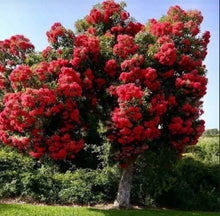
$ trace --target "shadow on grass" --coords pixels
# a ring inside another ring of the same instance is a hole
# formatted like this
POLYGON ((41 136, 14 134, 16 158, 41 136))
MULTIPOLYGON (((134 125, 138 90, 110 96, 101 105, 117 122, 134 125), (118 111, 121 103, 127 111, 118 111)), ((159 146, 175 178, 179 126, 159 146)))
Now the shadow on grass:
POLYGON ((218 216, 218 213, 202 212, 190 212, 184 211, 166 210, 155 210, 148 209, 136 210, 103 210, 91 208, 90 207, 89 211, 94 212, 94 215, 96 215, 100 214, 104 216, 218 216))
MULTIPOLYGON (((102 213, 103 216, 173 216, 177 214, 167 214, 169 213, 165 211, 155 210, 146 210, 148 209, 142 210, 103 210, 91 208, 90 207, 89 211, 98 213, 102 213)), ((96 215, 95 213, 94 215, 96 215)))

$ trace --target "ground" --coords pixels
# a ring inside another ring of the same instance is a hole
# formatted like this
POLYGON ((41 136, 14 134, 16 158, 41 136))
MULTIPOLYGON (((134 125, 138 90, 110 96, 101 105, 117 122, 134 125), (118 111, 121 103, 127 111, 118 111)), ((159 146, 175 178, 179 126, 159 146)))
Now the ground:
MULTIPOLYGON (((91 207, 97 209, 101 209, 106 210, 115 209, 113 205, 113 203, 106 203, 104 204, 98 204, 90 206, 91 205, 83 205, 71 204, 67 205, 55 204, 51 204, 54 206, 62 206, 83 207, 91 207)), ((43 206, 50 206, 52 205, 42 203, 34 202, 29 202, 23 201, 18 198, 14 199, 10 198, 3 198, 5 199, 0 199, 0 203, 5 204, 29 204, 43 206)), ((141 206, 131 205, 131 209, 138 210, 138 209, 142 209, 145 208, 141 206)))

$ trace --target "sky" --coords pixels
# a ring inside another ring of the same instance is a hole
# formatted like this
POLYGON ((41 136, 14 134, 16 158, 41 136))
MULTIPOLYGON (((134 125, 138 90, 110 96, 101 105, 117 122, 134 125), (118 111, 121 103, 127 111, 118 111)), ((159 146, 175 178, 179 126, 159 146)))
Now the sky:
MULTIPOLYGON (((59 22, 66 28, 74 30, 74 24, 77 20, 86 16, 94 5, 103 1, 101 0, 0 0, 0 40, 9 39, 12 35, 21 34, 30 39, 37 51, 41 51, 48 46, 46 35, 46 33, 55 22, 59 22)), ((207 95, 203 98, 204 102, 203 108, 205 113, 200 117, 206 121, 206 129, 219 128, 219 0, 136 0, 124 0, 127 5, 126 10, 139 22, 146 24, 149 19, 153 18, 158 19, 168 11, 169 7, 176 5, 179 5, 183 10, 195 9, 200 10, 204 18, 201 27, 201 32, 210 31, 211 37, 208 47, 208 54, 204 62, 208 71, 207 76, 208 80, 207 95)), ((120 2, 120 0, 116 0, 116 2, 120 2)))

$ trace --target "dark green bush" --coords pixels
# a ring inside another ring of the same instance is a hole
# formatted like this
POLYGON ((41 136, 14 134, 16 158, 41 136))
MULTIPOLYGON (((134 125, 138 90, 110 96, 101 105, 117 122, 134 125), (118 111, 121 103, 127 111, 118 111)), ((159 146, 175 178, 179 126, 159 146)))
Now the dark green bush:
POLYGON ((23 189, 22 194, 21 192, 21 197, 31 202, 32 201, 37 201, 47 203, 54 203, 59 202, 58 195, 58 189, 59 189, 54 179, 55 170, 54 167, 51 167, 47 165, 42 165, 35 169, 31 171, 23 173, 22 177, 21 182, 23 189))
MULTIPOLYGON (((119 170, 117 166, 108 166, 106 161, 104 164, 104 159, 99 158, 98 160, 102 168, 96 169, 95 170, 78 168, 69 165, 69 162, 65 162, 61 163, 52 161, 46 158, 41 163, 29 157, 12 150, 8 147, 0 146, 0 198, 13 197, 19 197, 27 201, 31 202, 35 201, 47 203, 57 203, 68 204, 72 203, 85 204, 91 204, 108 202, 114 200, 118 186, 119 176, 119 170), (64 164, 67 167, 71 167, 71 171, 69 170, 63 173, 65 169, 60 166, 64 164), (102 167, 105 163, 106 167, 102 167)), ((104 151, 103 149, 98 151, 104 151)), ((98 150, 96 150, 97 155, 98 150)))
POLYGON ((218 211, 219 207, 219 169, 217 165, 205 165, 205 164, 195 160, 192 158, 188 158, 186 157, 179 163, 173 171, 172 176, 175 180, 172 182, 172 186, 166 191, 156 198, 156 201, 159 205, 168 207, 184 209, 185 210, 195 210, 214 211, 218 211))
POLYGON ((118 169, 115 167, 107 167, 101 170, 78 169, 72 172, 68 171, 65 173, 56 172, 50 167, 46 166, 42 166, 36 170, 32 173, 26 173, 22 179, 21 179, 24 191, 23 189, 22 197, 31 201, 35 201, 47 203, 52 203, 69 204, 73 203, 78 204, 89 204, 89 205, 111 201, 115 198, 117 189, 119 176, 118 169))
POLYGON ((200 139, 199 143, 195 146, 189 147, 181 160, 177 164, 170 151, 164 150, 159 151, 149 150, 137 162, 136 166, 134 183, 133 188, 132 200, 134 201, 138 200, 140 204, 144 204, 152 206, 160 206, 172 208, 177 208, 187 210, 195 210, 218 211, 220 202, 219 195, 219 142, 217 137, 206 137, 200 139))
POLYGON ((79 169, 72 173, 68 171, 64 174, 57 173, 54 177, 56 183, 59 187, 59 191, 58 195, 60 203, 65 204, 71 203, 86 204, 105 203, 103 202, 111 201, 115 198, 117 189, 119 176, 118 169, 115 167, 105 167, 107 168, 94 170, 79 169))
POLYGON ((21 179, 22 179, 23 174, 29 172, 33 167, 35 163, 34 160, 29 157, 25 157, 25 156, 20 154, 15 151, 13 151, 8 147, 1 147, 0 150, 0 197, 12 197, 20 195, 23 190, 22 183, 21 179))
POLYGON ((164 148, 159 150, 155 149, 149 149, 136 161, 134 175, 132 192, 131 197, 131 201, 137 204, 145 205, 153 207, 158 206, 158 203, 156 202, 156 198, 166 191, 167 191, 171 188, 175 178, 171 175, 176 164, 178 162, 177 157, 175 152, 164 148))

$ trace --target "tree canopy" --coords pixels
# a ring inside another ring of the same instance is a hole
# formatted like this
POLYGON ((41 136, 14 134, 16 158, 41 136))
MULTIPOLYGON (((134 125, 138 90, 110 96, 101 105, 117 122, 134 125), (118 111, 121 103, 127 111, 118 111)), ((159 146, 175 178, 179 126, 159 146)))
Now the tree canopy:
POLYGON ((126 4, 108 0, 96 5, 86 17, 76 22, 77 33, 67 29, 60 23, 55 23, 47 33, 48 41, 50 45, 40 53, 34 52, 34 47, 27 38, 21 35, 17 35, 0 42, 0 138, 4 144, 19 148, 21 151, 25 151, 34 157, 39 158, 46 154, 56 160, 62 160, 66 158, 73 158, 82 149, 90 128, 94 120, 102 122, 107 129, 107 137, 111 144, 113 158, 124 168, 128 167, 145 150, 152 147, 159 148, 164 145, 169 149, 175 149, 180 156, 185 146, 190 145, 195 145, 204 130, 204 121, 199 118, 203 112, 201 99, 205 95, 207 82, 205 65, 202 63, 207 53, 207 45, 209 41, 210 33, 206 32, 201 36, 199 27, 203 19, 201 12, 194 10, 185 11, 178 6, 170 7, 166 15, 158 20, 152 19, 145 25, 138 22, 124 9, 126 4))

